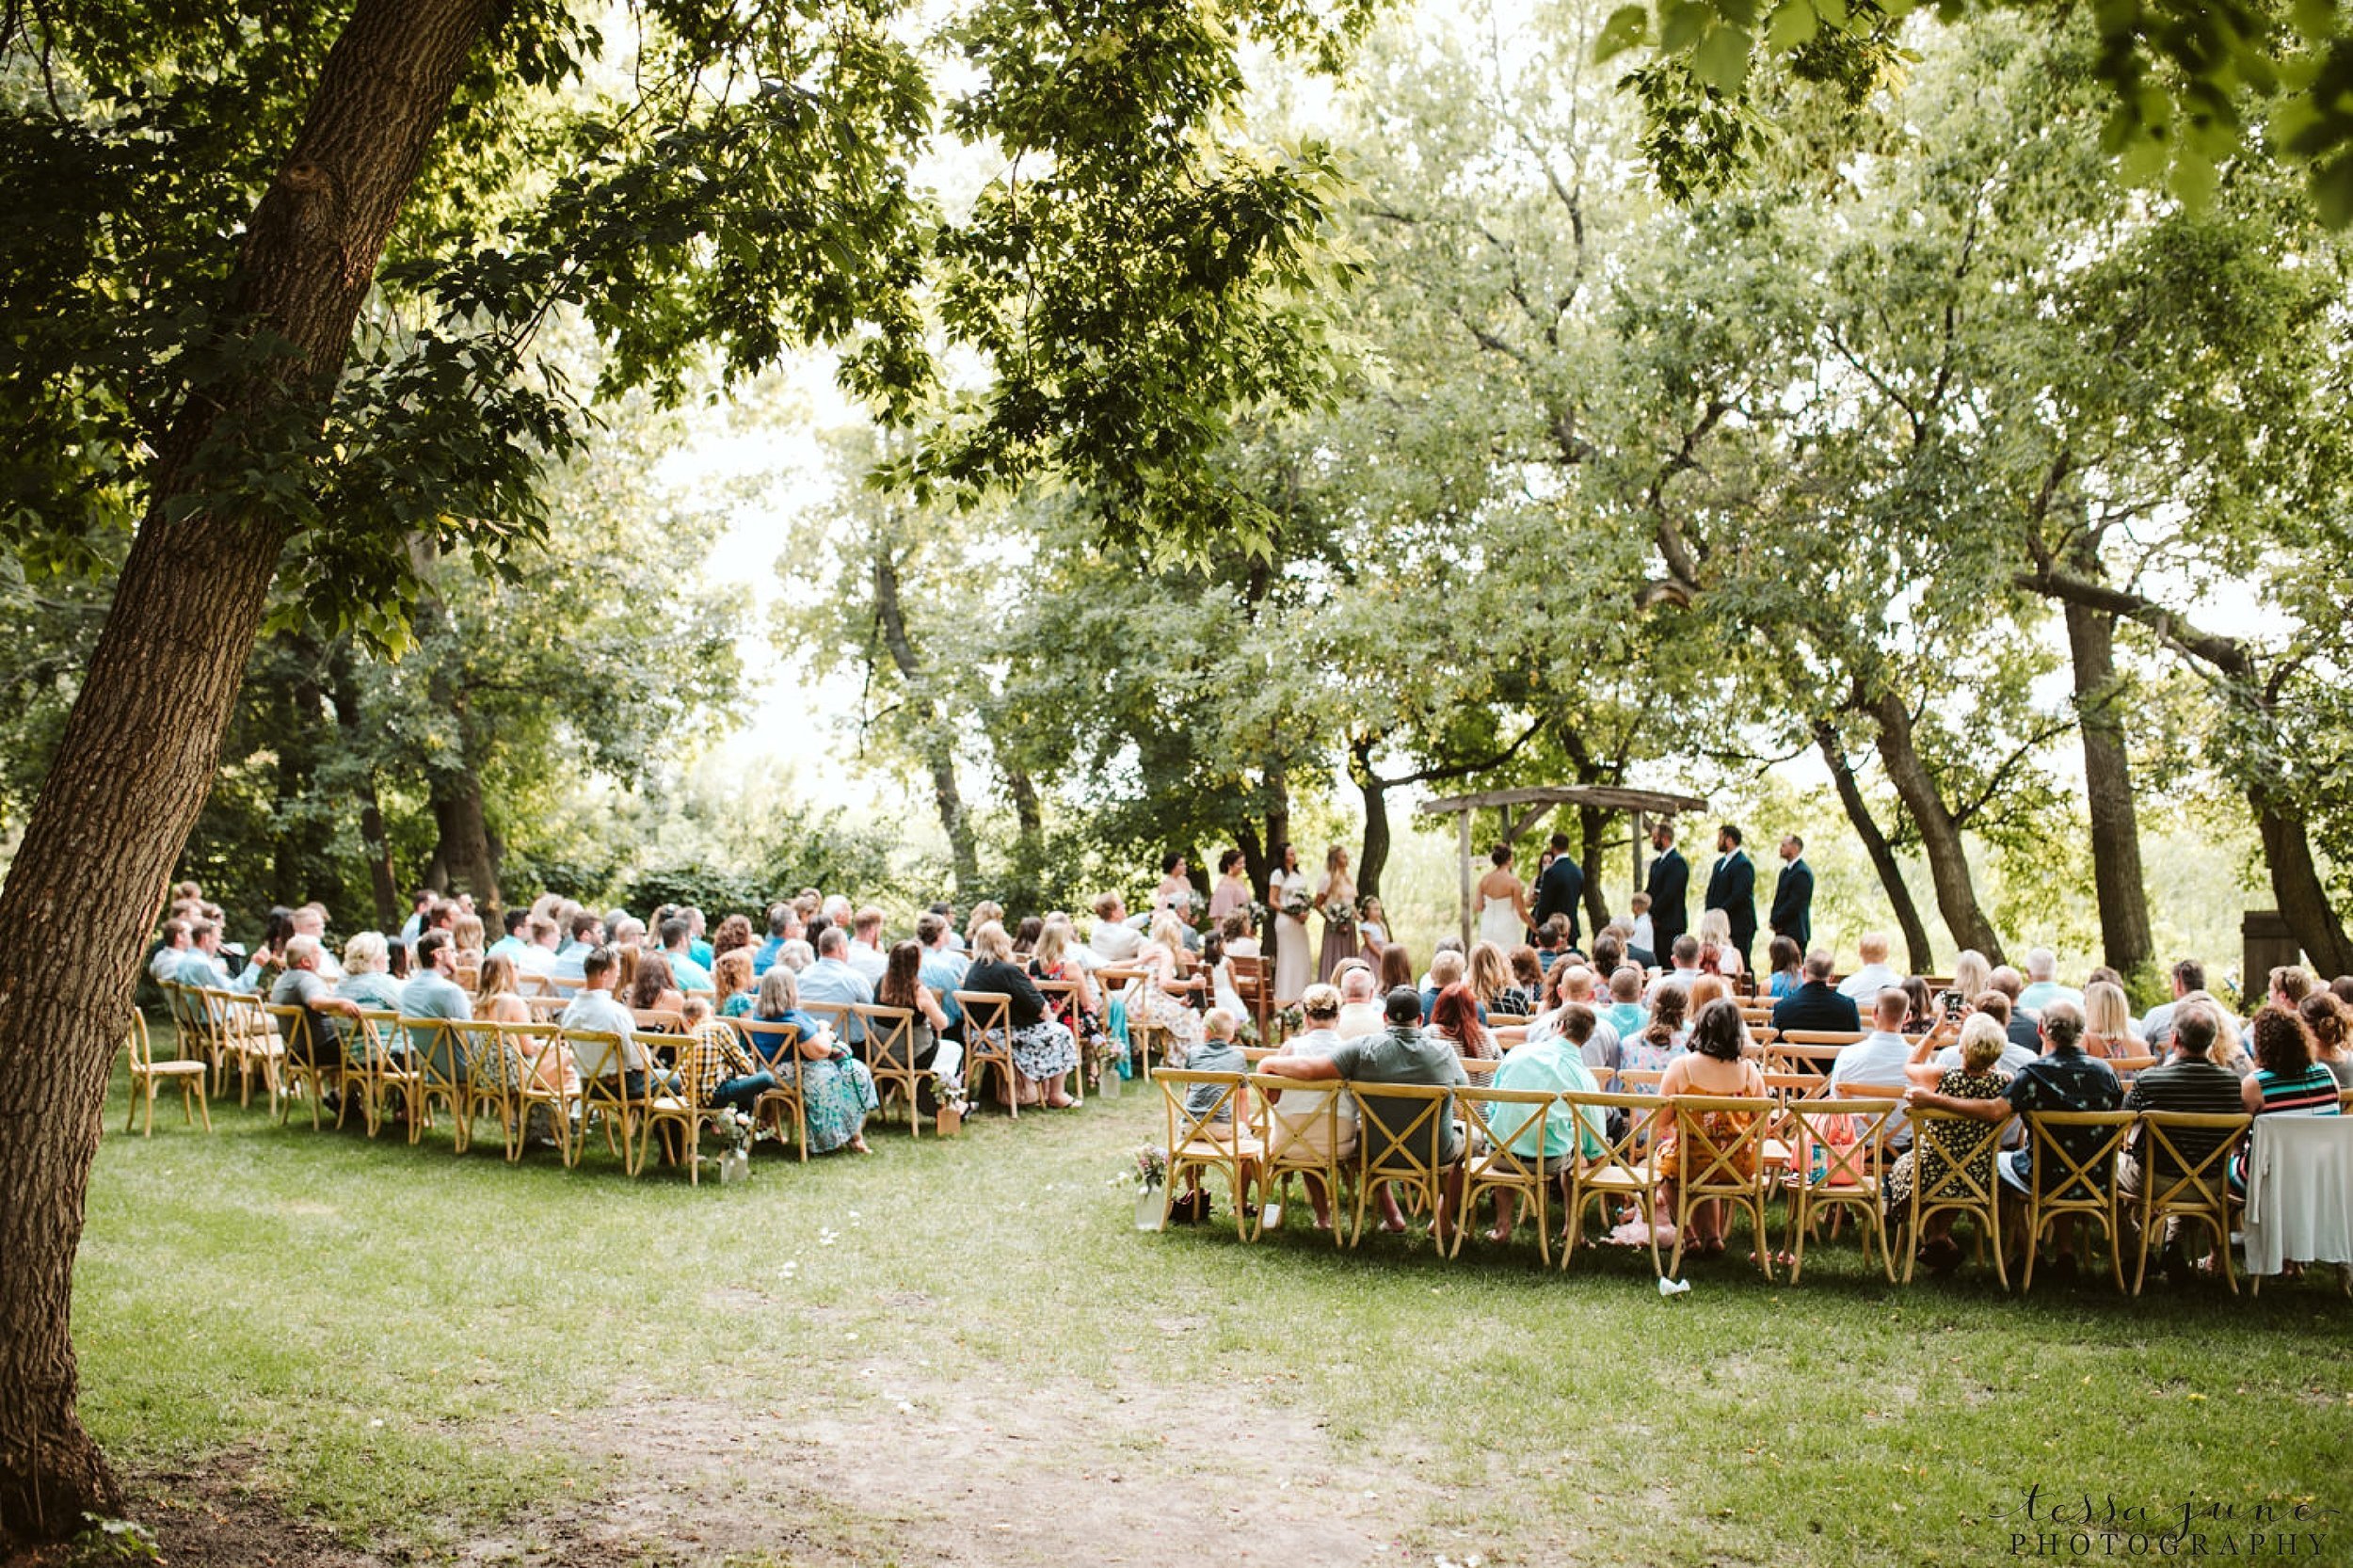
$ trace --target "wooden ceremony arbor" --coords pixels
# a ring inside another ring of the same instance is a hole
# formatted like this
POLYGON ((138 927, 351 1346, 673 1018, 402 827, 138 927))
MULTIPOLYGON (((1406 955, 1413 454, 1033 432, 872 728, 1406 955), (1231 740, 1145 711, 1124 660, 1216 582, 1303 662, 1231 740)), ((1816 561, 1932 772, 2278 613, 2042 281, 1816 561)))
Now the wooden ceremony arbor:
POLYGON ((1705 812, 1708 803, 1703 798, 1660 792, 1605 786, 1537 786, 1486 791, 1429 801, 1416 810, 1416 817, 1456 816, 1460 849, 1460 932, 1467 950, 1473 925, 1472 815, 1481 808, 1520 808, 1507 819, 1504 840, 1513 843, 1554 808, 1567 806, 1629 812, 1633 823, 1632 866, 1635 888, 1641 887, 1647 822, 1653 818, 1673 819, 1677 814, 1705 812))

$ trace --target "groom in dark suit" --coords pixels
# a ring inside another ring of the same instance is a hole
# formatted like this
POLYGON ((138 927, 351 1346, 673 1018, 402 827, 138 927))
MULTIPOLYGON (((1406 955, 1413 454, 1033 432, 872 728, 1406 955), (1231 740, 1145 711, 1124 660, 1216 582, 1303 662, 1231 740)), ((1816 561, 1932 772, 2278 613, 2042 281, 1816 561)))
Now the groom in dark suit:
POLYGON ((1645 888, 1652 901, 1653 952, 1662 955, 1672 952, 1674 938, 1687 929, 1688 864, 1673 844, 1674 831, 1671 824, 1661 823, 1653 827, 1652 843, 1657 856, 1651 865, 1645 888))
POLYGON ((1769 919, 1771 931, 1793 940, 1801 954, 1810 949, 1810 908, 1814 888, 1814 874, 1802 858, 1802 839, 1791 833, 1781 843, 1780 854, 1785 864, 1779 875, 1769 919))
POLYGON ((1551 915, 1560 914, 1566 918, 1569 944, 1573 949, 1579 942, 1578 909, 1585 880, 1581 866, 1568 854, 1570 841, 1566 833, 1555 832, 1549 842, 1555 858, 1538 880, 1533 923, 1541 928, 1551 915))
POLYGON ((1741 829, 1729 824, 1721 827, 1718 841, 1719 858, 1711 872, 1703 908, 1726 912, 1733 944, 1739 954, 1742 975, 1753 974, 1751 952, 1757 925, 1754 900, 1754 867, 1742 846, 1741 829))

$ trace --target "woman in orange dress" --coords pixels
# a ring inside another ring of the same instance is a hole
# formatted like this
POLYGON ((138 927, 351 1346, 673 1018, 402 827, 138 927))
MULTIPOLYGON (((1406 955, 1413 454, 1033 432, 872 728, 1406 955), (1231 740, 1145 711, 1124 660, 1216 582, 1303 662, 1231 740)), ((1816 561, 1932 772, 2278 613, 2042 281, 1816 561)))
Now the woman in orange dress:
MULTIPOLYGON (((1744 1057, 1745 1030, 1736 1002, 1720 997, 1699 1010, 1689 1039, 1689 1049, 1670 1062, 1659 1086, 1659 1094, 1767 1099, 1769 1094, 1759 1068, 1744 1057)), ((1667 1123, 1655 1162, 1662 1178, 1658 1224, 1673 1225, 1677 1187, 1686 1165, 1702 1172, 1709 1171, 1719 1151, 1732 1149, 1753 1125, 1757 1112, 1723 1111, 1707 1112, 1696 1128, 1698 1140, 1709 1146, 1686 1152, 1678 1147, 1677 1128, 1667 1123)), ((1722 1204, 1706 1203, 1694 1214, 1694 1242, 1701 1256, 1719 1256, 1724 1249, 1722 1204)), ((1753 1144, 1730 1160, 1727 1168, 1748 1177, 1756 1174, 1753 1144)))

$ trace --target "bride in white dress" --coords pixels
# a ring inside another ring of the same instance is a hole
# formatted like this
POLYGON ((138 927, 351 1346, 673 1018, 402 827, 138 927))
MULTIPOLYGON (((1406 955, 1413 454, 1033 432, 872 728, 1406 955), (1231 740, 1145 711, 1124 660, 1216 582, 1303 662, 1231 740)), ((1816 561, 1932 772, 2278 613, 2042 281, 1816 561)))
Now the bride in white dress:
POLYGON ((1307 876, 1299 866, 1295 849, 1287 842, 1279 851, 1279 866, 1271 877, 1270 889, 1276 946, 1273 997, 1282 1006, 1298 1000, 1314 979, 1314 954, 1310 947, 1306 920, 1286 912, 1286 905, 1295 898, 1309 899, 1312 891, 1307 876))
POLYGON ((1478 883, 1481 904, 1477 930, 1481 940, 1492 941, 1506 952, 1526 944, 1526 933, 1533 923, 1526 888, 1512 870, 1513 856, 1510 845, 1499 843, 1490 852, 1491 869, 1478 883))

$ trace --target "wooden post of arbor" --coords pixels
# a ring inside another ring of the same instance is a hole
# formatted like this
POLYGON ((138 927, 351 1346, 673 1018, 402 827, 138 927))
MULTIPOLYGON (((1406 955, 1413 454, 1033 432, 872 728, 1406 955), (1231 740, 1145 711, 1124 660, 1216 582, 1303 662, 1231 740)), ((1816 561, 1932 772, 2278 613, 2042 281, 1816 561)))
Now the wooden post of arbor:
POLYGON ((1635 828, 1633 856, 1636 888, 1641 887, 1643 827, 1648 817, 1705 812, 1705 799, 1658 792, 1606 786, 1541 786, 1497 790, 1429 801, 1416 810, 1417 818, 1436 818, 1451 814, 1457 818, 1460 899, 1459 928, 1466 950, 1473 930, 1472 813, 1483 808, 1529 807, 1539 812, 1564 806, 1590 807, 1631 812, 1635 828))

